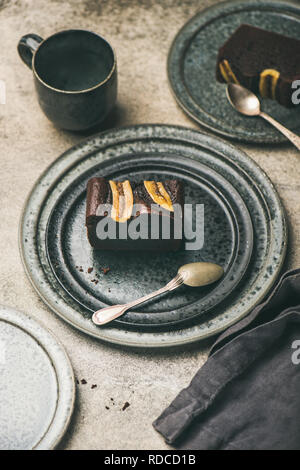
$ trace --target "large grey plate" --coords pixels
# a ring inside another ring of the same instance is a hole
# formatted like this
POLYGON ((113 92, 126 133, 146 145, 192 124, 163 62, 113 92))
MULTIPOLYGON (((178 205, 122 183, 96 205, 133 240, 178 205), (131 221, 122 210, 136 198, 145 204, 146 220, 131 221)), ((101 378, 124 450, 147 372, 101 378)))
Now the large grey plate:
POLYGON ((250 216, 246 206, 238 192, 220 174, 192 159, 173 155, 169 152, 164 155, 139 152, 114 158, 97 163, 85 173, 80 174, 66 189, 56 203, 48 221, 46 236, 46 245, 49 261, 54 273, 65 290, 90 314, 99 309, 111 305, 127 303, 161 287, 176 274, 179 266, 189 263, 202 261, 219 263, 223 268, 224 274, 221 280, 211 286, 196 288, 184 286, 168 295, 161 296, 136 310, 128 312, 115 322, 127 326, 159 328, 186 322, 201 315, 205 315, 228 296, 239 283, 246 271, 250 261, 253 247, 253 230, 250 216), (131 181, 177 178, 184 182, 185 204, 200 204, 204 205, 205 219, 201 225, 204 231, 204 243, 201 249, 187 250, 183 247, 177 252, 154 253, 145 251, 137 253, 129 252, 116 252, 92 249, 87 239, 85 223, 86 201, 86 190, 88 179, 100 175, 110 179, 127 179, 131 181), (110 267, 109 275, 104 275, 101 268, 110 267))
MULTIPOLYGON (((285 137, 260 118, 247 118, 237 113, 228 102, 225 93, 225 86, 216 81, 215 73, 218 49, 240 24, 246 23, 293 37, 299 40, 300 34, 300 7, 298 2, 266 0, 237 1, 223 2, 198 13, 180 30, 171 47, 168 59, 168 74, 170 83, 176 99, 180 106, 195 120, 200 124, 224 136, 242 141, 256 143, 280 143, 286 141, 285 137)), ((263 109, 287 127, 300 134, 300 106, 294 109, 287 109, 270 100, 263 100, 262 105, 263 109)))
POLYGON ((272 184, 260 168, 244 153, 220 139, 181 127, 153 125, 143 125, 109 131, 95 136, 67 151, 50 166, 35 185, 25 205, 20 227, 20 245, 23 262, 28 275, 35 289, 52 310, 75 327, 93 336, 110 342, 133 346, 155 347, 179 345, 195 341, 220 332, 244 316, 264 297, 275 281, 281 268, 285 256, 287 239, 285 216, 277 194, 272 184), (60 196, 73 181, 97 165, 114 157, 131 155, 149 155, 149 163, 154 154, 167 157, 171 155, 175 162, 177 157, 189 158, 210 168, 227 180, 239 193, 247 206, 253 222, 254 238, 253 256, 245 276, 233 293, 223 302, 206 315, 185 327, 152 332, 133 328, 129 330, 117 326, 97 327, 91 322, 91 314, 79 305, 62 286, 54 274, 48 260, 45 240, 48 220, 60 196))
POLYGON ((63 435, 69 422, 73 409, 75 391, 74 378, 72 368, 64 350, 54 337, 38 323, 27 315, 6 307, 0 306, 0 446, 0 450, 42 450, 54 448, 63 435))

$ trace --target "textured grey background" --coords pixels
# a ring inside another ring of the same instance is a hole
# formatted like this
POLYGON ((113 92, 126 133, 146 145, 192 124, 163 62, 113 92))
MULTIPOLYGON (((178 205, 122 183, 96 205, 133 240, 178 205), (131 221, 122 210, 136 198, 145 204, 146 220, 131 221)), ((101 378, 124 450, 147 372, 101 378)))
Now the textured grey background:
MULTIPOLYGON (((42 114, 35 99, 31 73, 21 62, 17 54, 16 45, 21 35, 33 32, 45 37, 61 29, 76 27, 90 29, 101 34, 108 39, 116 50, 119 70, 119 90, 118 105, 108 127, 141 123, 169 123, 198 128, 177 106, 169 89, 166 73, 166 57, 173 38, 181 26, 200 9, 217 2, 209 0, 118 0, 71 0, 67 1, 31 0, 0 0, 0 19, 1 41, 0 79, 5 80, 7 89, 7 105, 0 105, 1 158, 0 165, 0 248, 2 257, 0 265, 0 303, 23 310, 44 323, 63 343, 70 357, 78 380, 85 379, 88 383, 78 385, 76 408, 70 427, 59 448, 64 449, 162 449, 167 447, 151 426, 152 421, 188 382, 206 359, 209 343, 190 346, 183 351, 157 352, 127 350, 110 346, 86 337, 73 329, 54 316, 33 291, 23 271, 18 250, 18 223, 25 199, 36 179, 59 154, 85 137, 56 129, 42 114), (130 406, 122 412, 124 402, 129 402, 130 406)), ((299 267, 300 216, 299 179, 300 155, 290 146, 260 148, 242 146, 270 176, 281 195, 289 216, 291 240, 287 267, 299 267)))

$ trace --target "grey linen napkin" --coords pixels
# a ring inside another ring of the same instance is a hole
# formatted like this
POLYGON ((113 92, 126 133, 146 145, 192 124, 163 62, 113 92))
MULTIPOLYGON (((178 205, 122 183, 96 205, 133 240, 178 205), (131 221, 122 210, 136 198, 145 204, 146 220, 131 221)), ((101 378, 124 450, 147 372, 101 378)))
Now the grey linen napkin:
POLYGON ((300 269, 284 274, 265 302, 255 308, 248 316, 221 335, 211 349, 208 360, 195 376, 189 386, 180 392, 171 404, 153 424, 155 429, 162 434, 168 443, 179 449, 202 450, 218 449, 255 450, 300 450, 300 269))

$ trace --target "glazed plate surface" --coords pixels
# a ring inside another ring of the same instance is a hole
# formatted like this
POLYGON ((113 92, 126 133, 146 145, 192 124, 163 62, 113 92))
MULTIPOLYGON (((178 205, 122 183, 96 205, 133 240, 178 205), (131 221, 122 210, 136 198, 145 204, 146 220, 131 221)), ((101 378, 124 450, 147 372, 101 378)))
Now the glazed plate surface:
POLYGON ((259 167, 241 151, 220 139, 181 127, 154 125, 142 125, 109 131, 95 136, 67 151, 50 166, 35 185, 25 206, 20 228, 20 247, 25 269, 35 289, 53 311, 72 325, 88 334, 106 341, 130 346, 159 347, 180 345, 196 341, 220 332, 247 314, 266 294, 277 278, 285 256, 287 240, 285 214, 273 185, 259 167), (100 174, 104 176, 140 179, 158 174, 166 179, 171 176, 181 178, 185 182, 187 201, 204 202, 205 218, 205 236, 203 249, 193 252, 180 251, 176 254, 165 254, 151 258, 145 252, 137 259, 136 255, 94 252, 87 242, 84 224, 86 180, 100 174), (99 306, 128 301, 161 286, 175 275, 179 266, 187 262, 200 260, 220 262, 225 268, 226 274, 219 284, 203 291, 184 287, 180 290, 141 307, 135 312, 129 312, 120 322, 98 328, 91 322, 91 312, 99 306), (102 268, 111 269, 104 275, 102 268))
MULTIPOLYGON (((238 1, 223 2, 196 14, 179 32, 174 40, 169 53, 168 62, 168 75, 171 88, 178 103, 183 109, 188 114, 201 125, 217 133, 230 138, 251 143, 281 143, 286 141, 285 137, 260 118, 251 118, 240 115, 231 106, 226 97, 226 85, 218 83, 216 79, 216 66, 218 50, 237 28, 242 24, 249 24, 298 39, 300 35, 300 8, 299 3, 286 1, 262 0, 254 0, 244 1, 238 1)), ((262 100, 262 109, 295 133, 300 134, 300 107, 293 109, 287 109, 270 100, 262 100)))
POLYGON ((137 155, 130 154, 118 157, 97 164, 70 184, 59 199, 49 219, 46 236, 46 244, 50 265, 57 278, 70 295, 86 310, 91 312, 107 306, 129 302, 163 286, 176 275, 178 268, 184 264, 201 261, 218 263, 223 267, 225 274, 221 281, 211 286, 198 288, 184 286, 171 293, 156 299, 121 317, 115 323, 148 327, 174 325, 191 319, 206 313, 224 300, 238 284, 246 271, 251 258, 253 243, 253 232, 251 219, 247 208, 239 194, 223 177, 206 166, 192 160, 168 153, 162 156, 141 153, 137 155), (180 179, 184 183, 185 193, 185 203, 193 207, 193 217, 186 217, 186 222, 193 231, 197 223, 197 239, 193 240, 194 249, 186 249, 184 243, 180 251, 167 253, 139 252, 119 252, 92 250, 88 242, 85 228, 86 188, 88 179, 95 176, 103 176, 108 179, 136 181, 151 180, 163 181, 172 178, 180 179), (196 203, 200 207, 196 222, 196 203), (103 271, 108 268, 109 272, 105 275, 103 271))
POLYGON ((75 390, 74 378, 72 368, 64 350, 54 337, 38 323, 27 315, 0 305, 0 373, 1 377, 0 386, 0 450, 46 450, 53 449, 62 437, 68 425, 73 410, 75 390))

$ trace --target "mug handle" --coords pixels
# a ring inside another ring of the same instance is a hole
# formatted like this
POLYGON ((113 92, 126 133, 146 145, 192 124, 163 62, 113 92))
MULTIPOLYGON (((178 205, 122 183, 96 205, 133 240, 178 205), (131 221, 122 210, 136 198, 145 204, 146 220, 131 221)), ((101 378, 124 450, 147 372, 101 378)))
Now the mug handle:
POLYGON ((20 40, 18 44, 18 51, 21 58, 26 65, 31 69, 32 69, 32 59, 35 52, 40 44, 43 40, 41 37, 35 34, 28 34, 23 36, 20 40))

